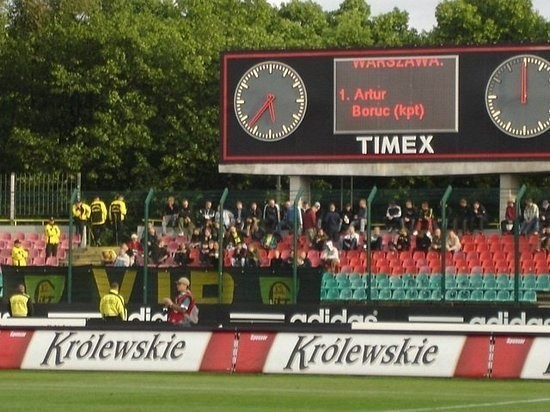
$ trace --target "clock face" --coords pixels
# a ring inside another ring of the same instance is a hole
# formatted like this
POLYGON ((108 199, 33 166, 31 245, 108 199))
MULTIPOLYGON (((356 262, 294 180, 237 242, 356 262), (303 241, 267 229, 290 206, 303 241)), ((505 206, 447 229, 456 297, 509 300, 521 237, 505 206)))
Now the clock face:
POLYGON ((492 121, 501 131, 511 136, 519 138, 527 138, 541 135, 550 129, 550 63, 541 57, 533 55, 518 55, 507 60, 500 64, 492 74, 487 85, 485 97, 487 110, 492 121))
POLYGON ((238 83, 234 96, 234 107, 237 120, 243 129, 252 137, 265 142, 276 141, 286 138, 296 130, 305 116, 307 105, 307 95, 304 82, 296 71, 286 64, 274 61, 267 61, 258 64, 247 70, 238 83))

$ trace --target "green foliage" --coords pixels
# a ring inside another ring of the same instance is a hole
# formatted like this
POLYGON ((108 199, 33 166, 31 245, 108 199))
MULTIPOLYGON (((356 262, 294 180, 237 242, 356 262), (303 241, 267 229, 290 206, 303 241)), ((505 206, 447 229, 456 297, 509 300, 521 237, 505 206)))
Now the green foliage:
POLYGON ((264 0, 0 0, 0 149, 4 155, 0 172, 83 172, 83 185, 90 189, 139 189, 152 186, 168 190, 232 185, 244 189, 260 184, 273 185, 273 178, 265 179, 219 175, 217 171, 218 156, 220 52, 236 49, 242 50, 339 47, 344 48, 416 46, 422 44, 548 41, 550 24, 533 11, 530 0, 450 0, 442 2, 437 9, 438 26, 431 32, 419 34, 408 26, 408 13, 396 9, 374 18, 366 0, 346 0, 333 12, 324 11, 314 0, 290 0, 277 8, 264 0))

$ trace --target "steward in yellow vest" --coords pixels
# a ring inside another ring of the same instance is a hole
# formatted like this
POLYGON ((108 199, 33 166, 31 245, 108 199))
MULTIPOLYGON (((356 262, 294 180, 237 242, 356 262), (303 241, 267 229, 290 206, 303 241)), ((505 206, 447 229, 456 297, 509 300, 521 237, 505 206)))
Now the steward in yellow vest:
POLYGON ((14 240, 14 245, 11 252, 12 262, 13 266, 27 266, 27 259, 29 254, 28 251, 23 248, 19 239, 14 240))
POLYGON ((127 318, 127 314, 125 306, 124 299, 119 293, 119 287, 118 283, 114 282, 110 285, 111 288, 108 293, 101 298, 99 308, 101 314, 104 320, 109 321, 125 321, 127 318))
POLYGON ((33 312, 33 308, 32 301, 30 297, 26 292, 25 287, 22 283, 17 286, 16 292, 11 296, 9 300, 8 311, 11 317, 27 317, 32 316, 33 312))
POLYGON ((46 254, 46 257, 57 256, 58 245, 60 241, 61 233, 59 226, 55 224, 55 221, 53 217, 51 217, 48 223, 45 227, 46 254))

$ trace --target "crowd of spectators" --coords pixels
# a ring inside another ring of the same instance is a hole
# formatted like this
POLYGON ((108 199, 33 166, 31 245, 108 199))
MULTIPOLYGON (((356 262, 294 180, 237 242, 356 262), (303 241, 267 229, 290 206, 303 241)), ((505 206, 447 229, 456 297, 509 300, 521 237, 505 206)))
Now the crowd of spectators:
MULTIPOLYGON (((355 208, 348 202, 340 212, 335 203, 328 203, 324 208, 319 201, 311 205, 306 201, 302 202, 298 215, 294 216, 294 207, 289 200, 281 206, 271 197, 262 207, 253 201, 246 207, 242 201, 237 201, 233 208, 215 208, 210 200, 205 201, 203 207, 194 210, 186 198, 178 202, 170 195, 163 210, 161 233, 152 224, 148 229, 147 243, 150 262, 157 265, 166 264, 184 266, 217 266, 222 248, 225 266, 242 267, 268 266, 277 267, 294 264, 290 241, 296 223, 300 238, 298 262, 299 266, 323 266, 335 271, 339 268, 339 251, 366 249, 368 241, 371 250, 409 251, 461 251, 461 236, 473 233, 481 233, 488 228, 489 220, 488 212, 478 200, 471 202, 463 198, 450 208, 446 238, 442 238, 441 224, 428 201, 422 201, 417 209, 412 200, 406 200, 402 207, 395 201, 389 201, 384 215, 376 213, 382 223, 367 222, 367 204, 365 199, 360 199, 355 208), (370 240, 365 239, 368 224, 372 227, 370 240), (310 255, 309 250, 318 252, 310 255)), ((539 249, 549 250, 550 246, 548 223, 550 218, 550 209, 547 201, 542 202, 540 208, 530 199, 526 199, 518 231, 523 235, 540 234, 539 249)), ((139 242, 136 235, 132 235, 131 243, 121 246, 130 256, 130 264, 141 264, 144 238, 139 242)), ((500 228, 503 234, 512 233, 515 219, 515 203, 510 201, 500 228)), ((128 261, 123 257, 116 257, 115 260, 128 261)))

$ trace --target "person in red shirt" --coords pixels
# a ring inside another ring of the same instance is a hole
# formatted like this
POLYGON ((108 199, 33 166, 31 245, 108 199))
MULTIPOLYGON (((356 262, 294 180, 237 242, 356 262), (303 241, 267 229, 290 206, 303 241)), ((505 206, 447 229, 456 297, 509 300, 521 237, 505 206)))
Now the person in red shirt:
POLYGON ((193 323, 197 323, 198 319, 198 315, 196 315, 195 302, 193 295, 189 289, 190 283, 189 279, 185 277, 181 277, 176 283, 176 286, 178 293, 174 300, 167 297, 163 301, 164 305, 168 310, 168 314, 167 321, 172 324, 187 327, 193 323))

